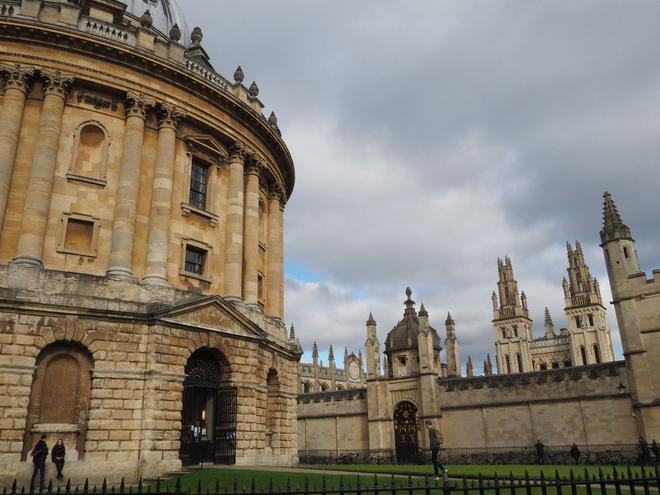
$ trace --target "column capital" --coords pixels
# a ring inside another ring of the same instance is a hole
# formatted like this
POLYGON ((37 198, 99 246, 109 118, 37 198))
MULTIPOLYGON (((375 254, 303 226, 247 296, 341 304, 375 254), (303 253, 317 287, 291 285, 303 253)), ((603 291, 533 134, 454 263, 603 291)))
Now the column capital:
POLYGON ((174 129, 178 126, 181 121, 186 117, 187 113, 182 109, 172 104, 163 102, 164 103, 159 103, 157 110, 159 129, 167 127, 174 129))
POLYGON ((156 104, 155 99, 145 96, 144 94, 129 90, 126 95, 125 104, 126 117, 136 116, 145 119, 149 110, 155 108, 156 104))
POLYGON ((245 162, 247 158, 254 156, 254 151, 250 148, 243 142, 239 140, 235 140, 229 147, 229 154, 228 161, 241 161, 245 162))
POLYGON ((246 161, 245 175, 254 175, 258 177, 262 177, 265 167, 265 160, 259 154, 255 154, 246 161))
POLYGON ((283 207, 285 200, 285 195, 283 189, 278 183, 274 182, 269 185, 268 195, 269 199, 273 200, 277 200, 280 202, 280 206, 283 207))
POLYGON ((44 83, 44 87, 43 91, 45 96, 52 95, 58 96, 66 100, 67 93, 74 81, 74 76, 69 74, 63 73, 59 70, 41 69, 40 67, 39 72, 44 83))
POLYGON ((26 94, 35 71, 33 67, 23 66, 19 64, 7 65, 3 64, 0 68, 0 72, 6 80, 5 89, 11 88, 16 89, 26 94))

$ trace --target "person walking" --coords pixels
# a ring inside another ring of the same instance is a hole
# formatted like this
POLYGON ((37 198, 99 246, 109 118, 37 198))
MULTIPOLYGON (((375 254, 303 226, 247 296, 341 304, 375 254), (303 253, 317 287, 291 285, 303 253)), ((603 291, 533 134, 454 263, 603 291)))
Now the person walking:
POLYGON ((647 464, 649 460, 650 456, 650 452, 648 442, 644 438, 640 436, 639 438, 640 458, 640 463, 643 465, 647 464))
POLYGON ((579 464, 581 453, 576 443, 573 443, 570 450, 570 455, 573 460, 575 464, 579 464))
POLYGON ((34 467, 30 485, 30 491, 34 492, 35 481, 38 473, 40 473, 40 487, 39 492, 43 491, 44 487, 45 467, 46 460, 48 456, 48 447, 45 441, 47 436, 44 432, 33 449, 31 453, 34 467))
POLYGON ((63 440, 60 436, 57 441, 51 452, 51 460, 55 465, 57 472, 56 478, 59 480, 63 480, 63 473, 62 473, 65 461, 65 453, 66 451, 63 440))
POLYGON ((657 442, 654 438, 651 445, 651 449, 654 455, 656 464, 660 464, 660 448, 657 442))
POLYGON ((535 445, 536 452, 537 456, 537 463, 542 464, 544 464, 544 445, 541 441, 540 438, 535 445))
POLYGON ((425 424, 428 430, 431 453, 431 458, 433 463, 435 478, 435 480, 439 480, 439 471, 441 468, 442 472, 443 481, 446 485, 448 481, 446 467, 438 462, 438 456, 441 446, 441 439, 439 433, 430 420, 426 420, 425 424))

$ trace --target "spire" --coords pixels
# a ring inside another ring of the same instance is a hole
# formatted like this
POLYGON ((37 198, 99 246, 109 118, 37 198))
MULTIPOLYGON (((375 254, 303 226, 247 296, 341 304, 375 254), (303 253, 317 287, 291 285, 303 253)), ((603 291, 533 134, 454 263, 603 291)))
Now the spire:
POLYGON ((318 349, 316 341, 314 341, 313 344, 312 353, 312 357, 314 358, 318 358, 319 354, 318 353, 318 349))
POLYGON ((472 360, 470 355, 468 355, 468 357, 466 367, 466 373, 468 377, 472 377, 474 372, 473 367, 472 360))
POLYGON ((418 314, 420 317, 428 316, 428 313, 425 308, 423 302, 422 302, 420 308, 420 312, 419 310, 418 314))
POLYGON ((619 239, 631 239, 631 233, 629 228, 623 223, 620 215, 612 197, 609 192, 605 192, 603 196, 604 200, 603 209, 603 228, 600 233, 601 239, 603 243, 619 239))
POLYGON ((552 321, 550 313, 547 307, 545 309, 545 336, 547 339, 551 339, 555 337, 553 321, 552 321))
POLYGON ((332 344, 330 344, 329 349, 328 359, 329 363, 334 363, 334 355, 333 348, 332 344))
POLYGON ((445 322, 446 325, 454 325, 455 323, 449 311, 447 317, 447 318, 445 322))
POLYGON ((348 357, 348 351, 347 347, 345 347, 344 354, 344 361, 346 361, 348 357))
POLYGON ((374 318, 373 317, 372 313, 370 311, 369 317, 367 321, 367 325, 376 324, 376 322, 374 318))
POLYGON ((294 325, 292 322, 290 329, 289 338, 290 340, 294 340, 296 338, 294 325))
POLYGON ((491 358, 489 353, 487 353, 487 357, 486 362, 487 363, 488 375, 492 375, 493 374, 492 363, 491 358))

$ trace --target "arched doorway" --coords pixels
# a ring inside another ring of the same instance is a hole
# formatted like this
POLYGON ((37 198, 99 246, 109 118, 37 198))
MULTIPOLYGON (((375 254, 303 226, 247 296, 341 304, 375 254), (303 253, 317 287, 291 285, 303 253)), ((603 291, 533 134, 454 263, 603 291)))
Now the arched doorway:
POLYGON ((418 427, 419 427, 417 407, 412 402, 405 401, 399 403, 396 407, 394 413, 394 424, 395 438, 396 458, 398 464, 411 463, 417 461, 419 447, 418 440, 418 427))
POLYGON ((192 465, 204 462, 220 464, 235 464, 236 402, 236 389, 230 386, 230 367, 225 357, 217 349, 203 348, 193 353, 188 360, 185 369, 186 376, 184 380, 180 457, 183 465, 192 465))
POLYGON ((81 345, 68 342, 58 342, 48 346, 41 351, 36 360, 36 369, 33 380, 28 411, 22 456, 25 461, 41 434, 45 433, 51 436, 63 438, 67 451, 67 458, 73 460, 83 459, 91 388, 91 371, 93 367, 92 357, 88 350, 81 345))

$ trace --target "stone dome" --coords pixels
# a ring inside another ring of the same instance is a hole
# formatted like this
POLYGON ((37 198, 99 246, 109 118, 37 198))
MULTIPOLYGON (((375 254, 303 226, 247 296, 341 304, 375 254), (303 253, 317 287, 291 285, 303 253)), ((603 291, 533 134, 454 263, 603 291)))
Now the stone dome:
MULTIPOLYGON (((388 353, 395 351, 413 348, 416 349, 418 345, 418 338, 420 330, 420 325, 418 316, 414 307, 415 303, 411 298, 412 293, 409 288, 406 291, 407 299, 404 303, 406 307, 403 317, 391 331, 387 335, 385 342, 385 352, 388 353)), ((436 330, 432 327, 430 327, 432 335, 434 348, 441 349, 439 336, 436 330)))
POLYGON ((182 33, 180 42, 185 45, 189 45, 191 32, 181 9, 176 0, 124 0, 126 6, 126 12, 139 19, 148 9, 153 20, 153 28, 161 32, 164 36, 168 37, 172 27, 177 24, 182 33))

